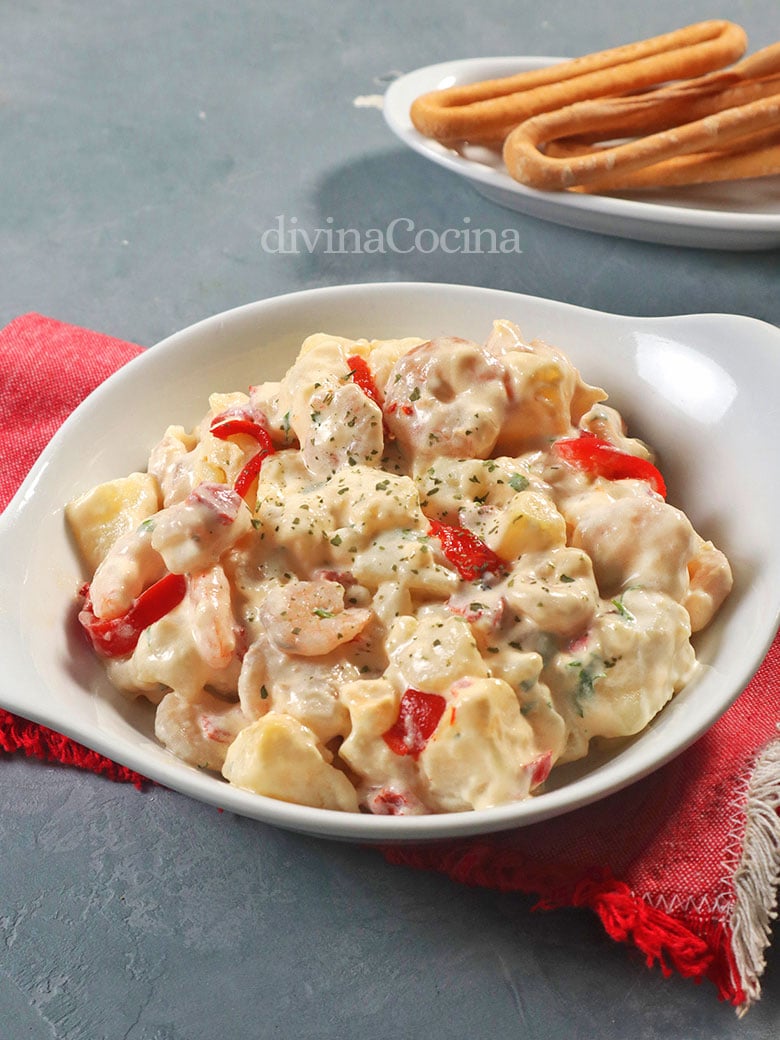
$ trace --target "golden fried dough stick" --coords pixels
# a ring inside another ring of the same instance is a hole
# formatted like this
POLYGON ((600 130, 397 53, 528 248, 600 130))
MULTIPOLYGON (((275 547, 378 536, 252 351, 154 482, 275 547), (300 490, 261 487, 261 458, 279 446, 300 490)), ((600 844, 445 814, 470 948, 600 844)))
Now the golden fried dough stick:
POLYGON ((467 142, 500 144, 513 127, 532 116, 590 98, 622 95, 675 79, 694 77, 726 66, 743 54, 747 44, 745 33, 739 25, 723 20, 711 20, 690 25, 672 32, 540 69, 502 78, 430 92, 416 99, 411 106, 411 119, 418 131, 443 143, 467 142))
POLYGON ((780 129, 771 129, 751 134, 734 142, 731 149, 680 155, 623 175, 608 176, 585 187, 573 189, 587 193, 604 193, 612 191, 630 191, 651 188, 685 186, 764 177, 780 174, 780 129))
MULTIPOLYGON (((633 97, 582 102, 529 119, 513 130, 504 143, 503 155, 508 171, 518 182, 542 190, 562 190, 573 187, 601 189, 608 183, 611 189, 627 183, 626 176, 646 167, 654 172, 641 179, 646 186, 660 186, 671 183, 664 178, 674 169, 679 179, 684 169, 699 182, 707 168, 718 170, 718 179, 730 179, 727 153, 744 150, 746 135, 776 130, 780 121, 780 74, 734 86, 682 98, 676 85, 633 97), (644 134, 626 142, 604 147, 591 147, 592 142, 612 138, 629 126, 633 134, 644 134), (673 158, 699 152, 710 154, 709 167, 705 167, 700 159, 660 166, 673 158), (722 153, 713 164, 711 153, 722 153), (541 149, 551 146, 548 155, 541 149)), ((771 153, 752 164, 744 156, 733 168, 735 176, 764 176, 775 172, 771 153)))
POLYGON ((573 137, 546 142, 545 153, 549 155, 576 154, 575 146, 583 146, 610 138, 632 137, 659 131, 729 108, 736 107, 780 92, 780 42, 754 53, 726 70, 675 83, 628 98, 605 99, 604 114, 598 129, 587 134, 579 132, 573 137))

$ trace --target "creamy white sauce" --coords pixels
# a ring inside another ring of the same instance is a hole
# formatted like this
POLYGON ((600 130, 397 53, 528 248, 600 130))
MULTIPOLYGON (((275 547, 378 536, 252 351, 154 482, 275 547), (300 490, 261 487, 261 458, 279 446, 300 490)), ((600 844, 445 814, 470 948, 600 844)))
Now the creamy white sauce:
POLYGON ((196 765, 221 771, 230 782, 273 797, 347 811, 430 813, 477 809, 527 797, 541 787, 551 766, 588 755, 592 740, 637 734, 690 678, 696 665, 690 631, 706 626, 731 586, 726 558, 643 479, 607 479, 562 461, 553 442, 588 431, 640 460, 652 459, 650 448, 627 435, 619 415, 558 350, 540 342, 526 343, 515 326, 500 320, 484 346, 462 340, 351 341, 321 333, 309 338, 283 380, 211 397, 209 412, 193 432, 170 426, 150 455, 143 514, 121 480, 102 485, 67 508, 86 559, 100 559, 91 584, 96 617, 119 617, 145 588, 167 571, 188 576, 185 600, 143 631, 132 654, 107 661, 109 677, 122 689, 156 705, 156 735, 174 754, 196 765), (232 488, 259 443, 244 431, 222 440, 209 431, 213 418, 224 413, 253 416, 275 444, 243 502, 232 488), (433 524, 441 522, 472 534, 497 563, 464 578, 433 524), (355 358, 368 366, 379 403, 366 391, 355 358))

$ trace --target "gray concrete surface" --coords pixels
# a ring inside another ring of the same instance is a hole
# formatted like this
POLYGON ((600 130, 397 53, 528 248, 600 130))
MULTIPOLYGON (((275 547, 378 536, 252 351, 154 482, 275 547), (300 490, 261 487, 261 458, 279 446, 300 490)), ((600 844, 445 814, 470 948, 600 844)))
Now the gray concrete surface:
MULTIPOLYGON (((369 2, 317 3, 115 0, 19 0, 3 6, 0 33, 0 323, 33 310, 148 345, 206 315, 262 297, 303 287, 370 280, 422 279, 491 285, 626 314, 737 311, 780 324, 780 254, 671 249, 570 230, 502 210, 395 142, 376 109, 354 107, 354 97, 380 93, 391 75, 447 58, 503 54, 576 54, 617 44, 706 17, 730 17, 746 26, 754 48, 780 38, 778 0, 614 2, 369 2), (275 254, 262 250, 262 235, 281 214, 305 227, 383 227, 400 215, 437 230, 471 217, 473 227, 517 228, 523 251, 515 256, 275 254)), ((144 793, 68 769, 7 757, 0 761, 0 1039, 5 1040, 267 1040, 445 1040, 602 1040, 768 1040, 780 1034, 780 962, 776 945, 769 950, 764 999, 741 1024, 711 989, 647 970, 639 954, 611 943, 588 912, 530 913, 531 900, 460 888, 444 879, 389 866, 372 850, 305 839, 233 817, 156 787, 144 793)))

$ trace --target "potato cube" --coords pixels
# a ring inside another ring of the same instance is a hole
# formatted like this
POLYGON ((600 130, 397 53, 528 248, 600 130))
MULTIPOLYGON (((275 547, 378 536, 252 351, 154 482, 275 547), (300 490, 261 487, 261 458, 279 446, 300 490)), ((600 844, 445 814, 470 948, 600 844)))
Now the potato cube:
POLYGON ((532 490, 524 490, 517 493, 504 508, 493 527, 486 535, 486 541, 490 548, 505 560, 515 560, 523 553, 543 551, 566 545, 566 527, 564 519, 547 496, 532 490))
POLYGON ((288 802, 335 810, 358 812, 356 791, 345 775, 326 761, 311 730, 291 716, 270 712, 243 729, 228 749, 222 772, 226 779, 235 785, 265 796, 288 802))
POLYGON ((451 699, 432 737, 420 755, 420 767, 429 784, 434 802, 445 812, 487 808, 528 797, 534 778, 534 766, 539 757, 532 729, 522 715, 517 697, 511 687, 501 679, 468 677, 461 680, 450 690, 451 699))
POLYGON ((91 572, 95 570, 119 537, 131 531, 161 508, 161 494, 157 479, 152 474, 136 472, 126 477, 113 480, 99 485, 70 502, 65 509, 66 518, 81 555, 91 572))

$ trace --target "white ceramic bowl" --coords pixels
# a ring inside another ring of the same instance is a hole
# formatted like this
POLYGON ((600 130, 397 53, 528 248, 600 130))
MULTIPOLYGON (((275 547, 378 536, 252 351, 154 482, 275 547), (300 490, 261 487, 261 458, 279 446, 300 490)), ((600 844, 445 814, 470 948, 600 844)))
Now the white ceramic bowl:
POLYGON ((780 438, 780 330, 750 318, 712 314, 647 319, 609 315, 508 292, 461 286, 387 283, 310 290, 251 304, 206 320, 163 341, 126 366, 87 399, 54 437, 0 521, 0 661, 0 705, 49 726, 173 789, 243 815, 302 832, 358 841, 426 840, 508 829, 564 813, 630 784, 672 758, 710 727, 742 690, 763 657, 777 628, 780 602, 780 542, 775 527, 780 505, 776 451, 780 438), (108 685, 100 665, 76 630, 73 596, 83 574, 64 527, 63 503, 97 483, 143 467, 149 450, 169 423, 194 424, 205 412, 210 391, 239 389, 283 373, 306 335, 319 330, 354 337, 454 334, 482 341, 497 317, 515 320, 528 337, 543 337, 568 352, 588 381, 605 386, 633 432, 658 448, 671 502, 683 507, 699 530, 725 550, 735 570, 735 590, 714 623, 695 642, 704 670, 670 703, 645 732, 615 753, 553 773, 551 789, 528 801, 485 811, 425 817, 382 817, 338 813, 283 803, 232 788, 220 779, 181 763, 155 742, 149 707, 129 702, 108 685))

